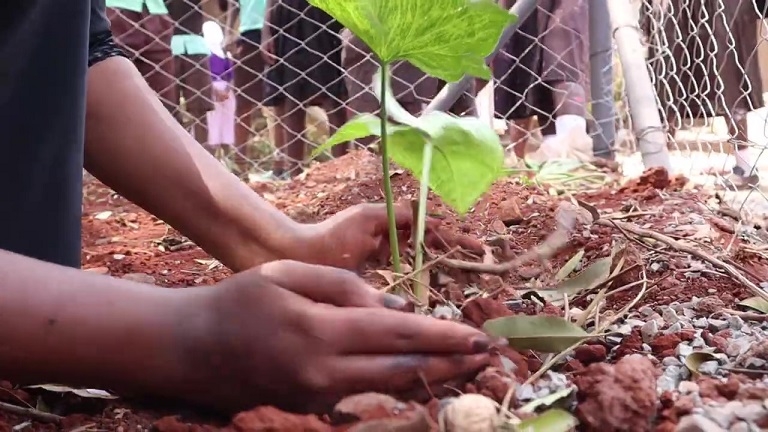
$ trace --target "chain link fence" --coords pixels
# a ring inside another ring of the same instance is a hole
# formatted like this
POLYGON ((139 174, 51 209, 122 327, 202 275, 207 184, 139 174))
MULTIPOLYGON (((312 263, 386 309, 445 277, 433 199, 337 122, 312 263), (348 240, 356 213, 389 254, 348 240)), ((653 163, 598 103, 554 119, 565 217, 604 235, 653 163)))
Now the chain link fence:
MULTIPOLYGON (((556 158, 615 158, 630 176, 642 170, 644 140, 656 130, 670 168, 700 182, 763 197, 754 168, 768 167, 768 158, 761 157, 768 139, 763 95, 768 67, 767 28, 762 0, 517 0, 534 4, 493 60, 494 79, 489 84, 476 79, 450 110, 457 115, 476 115, 488 121, 503 138, 512 164, 524 154, 536 162, 556 158), (652 106, 641 104, 637 95, 654 95, 652 106), (633 37, 642 50, 620 49, 633 37), (632 58, 648 67, 626 69, 632 58), (622 40, 618 33, 629 28, 636 29, 622 40), (646 72, 651 84, 645 89, 642 79, 646 72)), ((303 0, 279 0, 269 12, 263 0, 143 0, 132 10, 110 7, 108 13, 115 36, 167 107, 201 144, 237 173, 255 178, 285 178, 300 172, 313 149, 355 113, 378 111, 378 102, 369 89, 376 66, 366 46, 332 19, 303 0)), ((393 90, 399 102, 414 115, 423 110, 445 84, 406 63, 393 65, 393 90)), ((326 158, 342 155, 349 148, 372 145, 365 141, 338 148, 326 158)), ((768 208, 768 198, 761 198, 763 208, 768 208)))

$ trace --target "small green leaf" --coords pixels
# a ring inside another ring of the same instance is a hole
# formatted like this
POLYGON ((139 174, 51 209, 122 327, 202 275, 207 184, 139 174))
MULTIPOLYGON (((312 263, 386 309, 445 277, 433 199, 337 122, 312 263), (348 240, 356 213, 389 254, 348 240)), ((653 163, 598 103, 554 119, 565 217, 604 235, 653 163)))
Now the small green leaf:
POLYGON ((591 338, 596 336, 587 333, 581 328, 560 317, 550 316, 526 316, 521 315, 498 318, 486 321, 483 326, 484 330, 490 335, 507 339, 511 347, 520 350, 528 349, 542 352, 555 353, 563 351, 579 341, 591 338))
POLYGON ((484 60, 494 49, 504 29, 516 19, 492 0, 309 0, 310 4, 325 11, 366 43, 379 58, 388 64, 396 60, 407 60, 426 73, 449 82, 457 81, 465 74, 488 79, 491 73, 484 60))
POLYGON ((568 276, 572 273, 583 257, 585 253, 583 249, 577 252, 571 259, 562 266, 555 276, 555 280, 562 281, 568 276))
POLYGON ((356 116, 337 130, 325 143, 319 146, 312 152, 311 157, 313 158, 339 144, 358 139, 365 138, 371 136, 380 136, 380 118, 372 114, 364 113, 356 116))
POLYGON ((527 419, 518 424, 515 430, 518 432, 566 432, 571 430, 577 426, 579 422, 574 416, 567 411, 559 409, 551 409, 533 418, 527 419))
POLYGON ((757 297, 752 297, 744 300, 738 303, 738 305, 744 308, 754 310, 764 314, 768 314, 768 301, 760 297, 756 296, 757 297))
POLYGON ((571 278, 563 281, 557 285, 556 290, 561 293, 572 295, 585 290, 591 290, 607 280, 610 274, 613 257, 605 257, 595 261, 585 269, 571 278))
MULTIPOLYGON (((434 112, 418 118, 418 128, 427 135, 434 146, 429 183, 430 188, 455 210, 461 214, 465 214, 502 174, 504 159, 504 153, 498 135, 483 121, 477 118, 456 118, 441 112, 434 112)), ((390 157, 399 165, 411 171, 418 179, 422 174, 423 150, 427 140, 423 136, 419 139, 412 132, 405 135, 404 130, 390 135, 389 148, 390 157), (418 140, 421 145, 414 145, 418 140)))
POLYGON ((717 357, 712 353, 707 351, 697 351, 688 355, 685 359, 685 364, 686 366, 694 377, 701 375, 701 373, 699 370, 701 364, 711 361, 718 361, 717 357))
POLYGON ((572 395, 576 388, 574 387, 569 387, 540 398, 536 399, 524 405, 517 410, 520 413, 534 413, 538 408, 545 407, 551 407, 572 395))

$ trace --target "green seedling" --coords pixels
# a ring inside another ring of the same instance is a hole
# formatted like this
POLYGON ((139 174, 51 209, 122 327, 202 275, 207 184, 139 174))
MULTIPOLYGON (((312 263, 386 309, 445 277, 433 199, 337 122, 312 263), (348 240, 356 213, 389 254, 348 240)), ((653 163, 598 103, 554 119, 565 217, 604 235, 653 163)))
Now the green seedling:
MULTIPOLYGON (((310 4, 325 11, 367 44, 377 59, 380 69, 371 87, 381 103, 380 115, 360 114, 343 126, 313 153, 319 154, 338 144, 371 136, 380 137, 379 149, 382 157, 383 179, 389 223, 389 233, 393 265, 396 273, 401 274, 401 270, 389 169, 390 159, 419 178, 421 186, 416 224, 416 253, 414 269, 422 268, 427 195, 430 188, 458 213, 466 213, 503 173, 503 151, 499 138, 490 126, 476 118, 457 118, 441 112, 434 112, 415 117, 398 104, 390 88, 389 65, 396 61, 408 61, 429 75, 452 83, 467 75, 489 79, 491 74, 485 59, 491 54, 505 28, 514 21, 515 17, 499 7, 493 0, 309 0, 310 4)), ((413 289, 420 304, 428 304, 428 288, 418 282, 413 289)))

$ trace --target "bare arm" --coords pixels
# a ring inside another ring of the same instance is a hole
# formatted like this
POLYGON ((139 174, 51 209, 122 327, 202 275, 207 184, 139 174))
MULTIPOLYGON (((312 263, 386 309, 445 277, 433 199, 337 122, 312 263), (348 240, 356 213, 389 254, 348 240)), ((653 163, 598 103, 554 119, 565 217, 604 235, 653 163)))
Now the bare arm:
POLYGON ((227 171, 192 138, 166 110, 133 65, 126 58, 112 57, 89 68, 88 81, 85 168, 117 192, 166 221, 232 269, 239 271, 274 259, 291 258, 290 253, 301 241, 302 224, 296 223, 266 202, 246 185, 227 171))
POLYGON ((180 345, 183 335, 193 335, 200 330, 206 310, 195 299, 203 299, 210 290, 171 290, 93 274, 40 261, 0 250, 0 345, 0 366, 5 378, 20 384, 38 384, 48 382, 92 386, 132 393, 158 392, 160 382, 169 389, 182 385, 187 374, 182 370, 184 350, 180 345))

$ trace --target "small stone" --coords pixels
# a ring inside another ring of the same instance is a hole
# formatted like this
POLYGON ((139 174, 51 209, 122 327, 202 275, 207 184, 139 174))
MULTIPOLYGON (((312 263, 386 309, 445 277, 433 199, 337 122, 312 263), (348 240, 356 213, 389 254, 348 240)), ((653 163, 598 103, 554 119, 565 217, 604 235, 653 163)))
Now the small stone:
POLYGON ((704 339, 700 337, 695 337, 693 341, 691 343, 691 347, 694 348, 702 348, 706 346, 706 343, 704 339))
POLYGON ((636 319, 627 319, 626 318, 625 323, 633 328, 635 327, 639 327, 643 326, 646 322, 642 320, 636 319))
POLYGON ((654 321, 649 321, 641 327, 641 334, 644 342, 647 343, 651 342, 656 335, 657 335, 659 331, 658 324, 654 321))
POLYGON ((675 310, 670 307, 663 310, 662 316, 665 322, 672 324, 676 323, 681 319, 678 315, 675 311, 675 310))
POLYGON ((678 386, 678 391, 682 394, 698 393, 699 389, 699 385, 694 382, 690 381, 682 381, 678 386))
POLYGON ((85 269, 86 272, 98 274, 102 275, 106 275, 109 274, 109 269, 106 267, 93 267, 95 268, 91 268, 85 269))
POLYGON ((515 395, 517 399, 522 401, 531 400, 536 397, 536 393, 533 386, 529 384, 519 385, 516 390, 515 395))
POLYGON ((734 409, 735 416, 740 419, 749 422, 755 422, 762 418, 763 416, 768 415, 768 411, 765 410, 761 403, 748 403, 746 404, 742 404, 734 409))
POLYGON ((713 319, 708 319, 710 331, 714 333, 719 332, 717 331, 723 330, 729 327, 728 322, 729 321, 713 319))
POLYGON ((664 371, 664 375, 666 375, 672 377, 676 379, 679 378, 680 374, 682 368, 679 366, 667 366, 664 371))
POLYGON ((730 432, 751 432, 751 428, 749 424, 749 423, 741 421, 741 422, 734 423, 734 424, 730 426, 729 431, 730 432))
POLYGON ((744 338, 738 339, 733 339, 728 345, 725 351, 726 354, 731 357, 735 357, 740 355, 744 353, 749 349, 751 345, 751 341, 744 338))
POLYGON ((666 375, 661 375, 657 380, 657 389, 661 391, 672 391, 676 389, 678 381, 674 378, 666 375))
POLYGON ((689 308, 683 308, 682 311, 683 316, 689 319, 690 319, 694 318, 696 314, 695 311, 689 308))
POLYGON ((677 322, 669 327, 665 332, 667 334, 673 334, 678 333, 682 331, 683 327, 681 322, 677 322))
POLYGON ((641 346, 642 351, 648 353, 652 351, 652 349, 650 345, 646 343, 643 343, 641 346))
POLYGON ((154 285, 156 281, 154 277, 144 273, 130 273, 123 276, 122 275, 122 279, 140 283, 154 285))
POLYGON ((732 316, 728 318, 728 324, 731 329, 739 330, 744 326, 744 322, 742 318, 738 316, 732 316))
POLYGON ((753 335, 754 333, 754 332, 751 326, 748 325, 744 325, 739 331, 744 334, 747 335, 753 335))
POLYGON ((707 319, 705 318, 699 318, 692 321, 694 327, 700 329, 704 329, 708 328, 709 324, 707 319))
POLYGON ((733 408, 727 406, 720 406, 710 407, 706 409, 706 415, 715 422, 723 428, 727 428, 732 423, 736 416, 733 408))
POLYGON ((707 293, 710 294, 716 294, 717 292, 717 290, 713 288, 711 288, 707 290, 707 293))
POLYGON ((680 343, 675 349, 675 355, 679 356, 680 357, 686 357, 692 353, 693 352, 693 348, 685 343, 680 343))
POLYGON ((756 357, 751 357, 744 362, 744 366, 746 369, 757 370, 766 370, 767 361, 756 357))
POLYGON ((677 432, 720 432, 723 430, 716 423, 704 416, 699 414, 694 414, 681 418, 675 430, 677 432))
POLYGON ((703 374, 709 375, 713 375, 718 371, 719 367, 719 362, 717 361, 712 360, 712 361, 703 362, 699 367, 699 372, 703 374))
POLYGON ((662 366, 666 367, 673 366, 683 366, 682 362, 675 357, 667 357, 663 358, 661 362, 662 366))
POLYGON ((640 308, 639 307, 638 311, 640 314, 647 317, 655 313, 655 311, 649 306, 644 306, 640 308))

